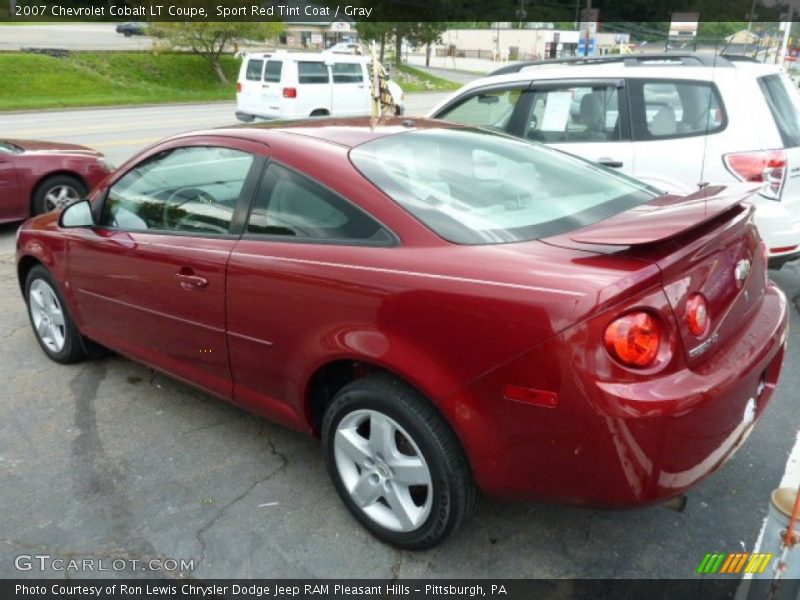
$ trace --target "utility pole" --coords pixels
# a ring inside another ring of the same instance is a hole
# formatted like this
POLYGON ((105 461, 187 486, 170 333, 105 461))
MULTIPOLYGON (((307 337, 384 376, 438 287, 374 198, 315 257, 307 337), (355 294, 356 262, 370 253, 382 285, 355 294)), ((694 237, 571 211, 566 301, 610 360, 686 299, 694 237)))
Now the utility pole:
MULTIPOLYGON (((589 47, 591 36, 591 28, 590 23, 586 20, 585 43, 584 56, 589 56, 589 47)), ((586 19, 590 19, 590 14, 592 7, 592 0, 586 0, 586 19)))
POLYGON ((784 27, 782 45, 778 56, 777 63, 781 66, 783 66, 785 62, 792 24, 793 8, 790 4, 787 20, 783 23, 784 27))

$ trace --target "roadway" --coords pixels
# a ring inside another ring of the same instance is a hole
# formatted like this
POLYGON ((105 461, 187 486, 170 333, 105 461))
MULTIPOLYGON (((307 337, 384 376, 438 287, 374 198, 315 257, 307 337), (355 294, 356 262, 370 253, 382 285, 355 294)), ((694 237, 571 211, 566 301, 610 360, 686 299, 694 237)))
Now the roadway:
MULTIPOLYGON (((235 101, 206 103, 63 110, 11 112, 0 113, 0 139, 39 139, 82 144, 100 150, 114 163, 118 165, 141 149, 165 137, 186 131, 240 124, 235 117, 235 101)), ((406 94, 406 109, 409 116, 421 115, 445 97, 446 93, 428 92, 406 94)))

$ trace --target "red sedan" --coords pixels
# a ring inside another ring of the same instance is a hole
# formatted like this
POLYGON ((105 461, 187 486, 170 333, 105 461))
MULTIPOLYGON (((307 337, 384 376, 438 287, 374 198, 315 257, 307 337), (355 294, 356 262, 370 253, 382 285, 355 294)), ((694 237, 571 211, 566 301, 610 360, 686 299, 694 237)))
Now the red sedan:
POLYGON ((745 439, 767 404, 778 380, 787 336, 786 298, 767 278, 765 249, 752 222, 751 188, 709 187, 689 197, 669 196, 626 177, 547 147, 474 129, 428 121, 331 120, 215 130, 177 136, 153 146, 119 169, 85 202, 28 221, 19 232, 18 276, 37 338, 46 355, 63 364, 83 358, 96 342, 283 424, 320 437, 334 487, 357 519, 379 538, 405 548, 428 548, 447 538, 473 509, 477 488, 495 496, 533 498, 608 506, 633 506, 677 496, 722 465, 745 439))
POLYGON ((51 142, 14 140, 0 140, 0 223, 21 221, 32 215, 40 214, 61 208, 86 196, 112 169, 101 153, 83 146, 51 142))

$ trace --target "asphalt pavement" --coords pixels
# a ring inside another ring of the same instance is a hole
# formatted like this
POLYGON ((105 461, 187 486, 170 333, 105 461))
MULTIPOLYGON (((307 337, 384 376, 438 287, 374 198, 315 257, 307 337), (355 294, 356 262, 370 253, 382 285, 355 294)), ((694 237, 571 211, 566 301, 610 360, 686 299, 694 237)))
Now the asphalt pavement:
MULTIPOLYGON (((119 356, 64 367, 48 360, 39 348, 30 329, 16 277, 13 255, 15 224, 0 227, 0 505, 4 507, 0 528, 0 577, 38 577, 39 570, 17 571, 13 565, 17 556, 40 553, 62 558, 125 559, 175 558, 195 561, 192 570, 157 574, 190 577, 626 577, 691 578, 706 552, 752 551, 759 537, 771 490, 784 478, 800 424, 797 391, 800 387, 800 315, 792 307, 789 346, 779 386, 765 414, 744 446, 725 467, 691 491, 685 512, 678 513, 659 506, 626 511, 605 511, 537 503, 481 500, 477 513, 448 543, 424 553, 401 552, 375 541, 346 511, 326 476, 316 441, 249 414, 119 356)), ((0 135, 84 142, 102 149, 119 162, 143 146, 173 132, 233 123, 233 104, 219 104, 7 114, 0 116, 0 135)), ((791 297, 800 292, 800 264, 790 264, 771 275, 791 297)), ((110 575, 153 576, 130 568, 110 575)), ((434 94, 412 98, 422 104, 435 102, 434 94)), ((43 575, 63 578, 64 572, 50 570, 43 575)))
MULTIPOLYGON (((117 166, 145 147, 167 136, 191 130, 220 127, 241 124, 235 117, 236 102, 214 102, 210 103, 39 111, 0 112, 0 139, 38 139, 83 144, 101 151, 117 166)), ((406 94, 406 115, 411 116, 421 116, 447 95, 447 93, 428 92, 406 94)))
POLYGON ((0 51, 13 51, 25 48, 55 48, 75 51, 80 50, 148 50, 152 47, 151 38, 144 36, 127 37, 116 32, 117 23, 54 23, 26 24, 0 24, 0 51))

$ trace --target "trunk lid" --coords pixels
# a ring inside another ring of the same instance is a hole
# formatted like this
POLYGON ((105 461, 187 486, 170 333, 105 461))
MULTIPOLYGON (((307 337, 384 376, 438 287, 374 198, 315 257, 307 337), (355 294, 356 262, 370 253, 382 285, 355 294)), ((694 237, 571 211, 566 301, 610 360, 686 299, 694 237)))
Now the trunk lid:
POLYGON ((541 240, 546 243, 558 246, 633 257, 654 263, 661 271, 662 286, 671 305, 688 364, 694 366, 712 356, 729 342, 757 308, 766 290, 766 255, 752 219, 753 207, 745 202, 755 188, 751 186, 710 186, 689 196, 662 196, 650 202, 580 230, 541 240), (702 294, 707 301, 709 325, 704 335, 696 337, 689 329, 686 305, 688 297, 696 293, 702 294))

